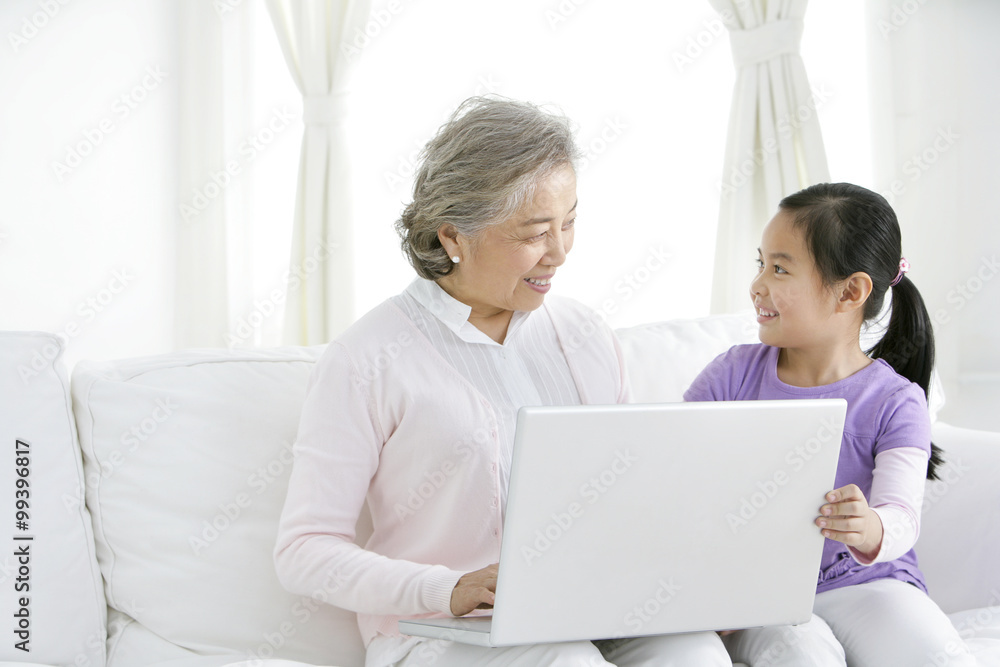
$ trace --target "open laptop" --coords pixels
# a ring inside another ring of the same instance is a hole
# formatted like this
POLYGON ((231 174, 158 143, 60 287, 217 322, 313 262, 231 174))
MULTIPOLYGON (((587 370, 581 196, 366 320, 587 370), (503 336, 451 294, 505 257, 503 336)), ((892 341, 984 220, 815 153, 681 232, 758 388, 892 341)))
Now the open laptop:
POLYGON ((494 608, 491 616, 401 620, 401 633, 489 646, 501 646, 803 623, 810 620, 824 539, 813 522, 834 484, 846 407, 844 399, 803 399, 799 400, 522 408, 518 414, 494 608))

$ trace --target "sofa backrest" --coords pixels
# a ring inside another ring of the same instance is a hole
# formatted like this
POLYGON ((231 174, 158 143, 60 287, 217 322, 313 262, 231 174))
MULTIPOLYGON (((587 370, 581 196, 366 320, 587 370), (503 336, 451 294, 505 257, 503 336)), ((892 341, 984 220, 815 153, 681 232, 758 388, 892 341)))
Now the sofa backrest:
POLYGON ((957 626, 960 632, 989 626, 1000 611, 1000 569, 996 566, 1000 551, 1000 483, 1000 433, 965 429, 939 422, 934 425, 932 436, 935 443, 943 449, 945 462, 938 470, 940 479, 926 483, 922 509, 920 536, 915 548, 931 596, 946 613, 982 608, 988 620, 978 617, 957 626))
POLYGON ((0 558, 0 616, 5 640, 0 643, 0 661, 69 665, 103 665, 105 661, 105 600, 93 544, 91 518, 84 501, 84 478, 70 403, 69 384, 61 360, 64 349, 62 339, 50 334, 33 332, 0 332, 0 441, 4 459, 0 466, 0 488, 3 546, 0 558))
POLYGON ((73 372, 72 393, 87 477, 87 503, 92 510, 97 551, 111 617, 108 665, 120 667, 238 651, 242 659, 286 658, 313 664, 363 665, 363 651, 354 614, 284 590, 276 578, 272 557, 278 519, 284 502, 298 420, 310 371, 322 348, 293 347, 254 351, 192 350, 141 359, 79 364, 73 372))
POLYGON ((737 344, 758 342, 756 321, 752 310, 742 314, 722 315, 690 320, 674 320, 640 325, 615 331, 623 350, 632 391, 632 400, 639 403, 678 402, 683 400, 683 393, 703 368, 717 356, 737 344))

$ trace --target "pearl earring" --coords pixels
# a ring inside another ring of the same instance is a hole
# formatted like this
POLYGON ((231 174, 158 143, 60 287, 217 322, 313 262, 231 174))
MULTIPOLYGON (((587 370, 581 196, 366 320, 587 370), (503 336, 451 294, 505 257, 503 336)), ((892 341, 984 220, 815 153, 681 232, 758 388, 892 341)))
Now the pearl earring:
POLYGON ((451 257, 452 262, 456 264, 460 262, 460 257, 456 255, 456 256, 451 257))

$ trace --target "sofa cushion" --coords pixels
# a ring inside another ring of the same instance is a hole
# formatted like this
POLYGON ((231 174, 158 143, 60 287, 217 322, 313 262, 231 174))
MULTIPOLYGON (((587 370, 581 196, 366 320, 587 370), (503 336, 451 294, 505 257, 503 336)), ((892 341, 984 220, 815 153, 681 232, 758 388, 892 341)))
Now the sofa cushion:
POLYGON ((683 393, 705 366, 717 356, 736 344, 760 342, 757 336, 758 327, 752 310, 740 314, 720 315, 691 320, 674 320, 640 325, 615 331, 621 343, 632 390, 632 400, 637 403, 678 402, 683 401, 683 393))
POLYGON ((61 360, 64 349, 62 340, 54 335, 31 332, 0 332, 0 439, 5 457, 0 467, 4 546, 0 560, 0 583, 3 587, 0 605, 5 640, 0 643, 0 660, 56 664, 104 665, 105 602, 93 544, 91 519, 84 502, 84 479, 71 408, 67 378, 61 360), (30 653, 17 647, 23 640, 30 653))
MULTIPOLYGON (((291 450, 310 371, 322 347, 235 351, 193 350, 140 359, 79 364, 73 372, 73 399, 87 476, 96 482, 87 488, 87 501, 93 513, 98 559, 106 584, 106 596, 117 623, 109 641, 109 667, 122 667, 201 656, 232 655, 232 660, 280 658, 318 664, 363 665, 363 652, 354 614, 284 591, 276 577, 271 555, 292 461, 291 450)), ((316 591, 316 598, 323 600, 328 592, 316 591)))
POLYGON ((996 567, 1000 548, 1000 483, 1000 433, 964 429, 938 422, 932 432, 934 440, 945 451, 945 463, 939 471, 940 481, 927 481, 922 512, 921 534, 915 548, 931 597, 948 613, 971 609, 990 608, 1000 617, 1000 570, 996 567))

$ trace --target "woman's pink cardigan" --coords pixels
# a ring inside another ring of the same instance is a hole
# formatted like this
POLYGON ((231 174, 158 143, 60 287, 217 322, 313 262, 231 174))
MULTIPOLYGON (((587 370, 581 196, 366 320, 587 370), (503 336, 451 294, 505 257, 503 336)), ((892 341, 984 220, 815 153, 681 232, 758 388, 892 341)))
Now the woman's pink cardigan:
MULTIPOLYGON (((358 612, 360 632, 366 645, 377 634, 398 635, 398 617, 450 615, 450 595, 460 576, 498 561, 502 532, 496 416, 490 403, 439 355, 406 315, 389 300, 372 310, 327 348, 312 373, 294 448, 295 459, 277 538, 275 561, 279 579, 288 590, 358 612), (374 531, 363 548, 355 544, 355 526, 367 499, 374 531)), ((628 392, 622 355, 612 331, 596 313, 571 300, 550 296, 543 305, 554 323, 561 349, 552 349, 552 354, 564 353, 583 403, 604 404, 627 402, 628 392)))

